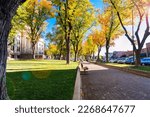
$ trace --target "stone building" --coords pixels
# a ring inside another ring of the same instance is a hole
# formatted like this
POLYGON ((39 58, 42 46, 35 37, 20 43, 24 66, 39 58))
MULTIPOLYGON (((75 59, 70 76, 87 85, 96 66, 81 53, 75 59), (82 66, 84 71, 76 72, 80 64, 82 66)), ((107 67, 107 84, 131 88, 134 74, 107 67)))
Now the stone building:
POLYGON ((147 53, 148 57, 150 57, 150 43, 147 43, 146 45, 147 53))
MULTIPOLYGON (((11 45, 11 50, 10 54, 11 58, 20 59, 31 59, 32 57, 32 50, 31 46, 32 48, 31 44, 32 46, 31 42, 27 37, 25 33, 24 34, 22 33, 18 33, 14 39, 14 43, 12 47, 11 45)), ((44 57, 44 40, 41 38, 40 38, 35 47, 35 58, 40 58, 40 59, 44 57)))

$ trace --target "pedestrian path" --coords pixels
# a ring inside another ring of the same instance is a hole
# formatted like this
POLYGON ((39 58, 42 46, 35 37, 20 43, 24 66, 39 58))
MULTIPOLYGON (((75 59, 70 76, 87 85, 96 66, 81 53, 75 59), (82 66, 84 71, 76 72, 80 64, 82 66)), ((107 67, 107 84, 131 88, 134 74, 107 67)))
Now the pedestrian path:
POLYGON ((150 79, 136 75, 121 71, 114 69, 107 68, 97 65, 89 63, 83 63, 83 65, 88 67, 89 69, 87 73, 81 75, 82 85, 82 90, 83 96, 82 98, 86 100, 138 100, 149 99, 150 101, 150 79))

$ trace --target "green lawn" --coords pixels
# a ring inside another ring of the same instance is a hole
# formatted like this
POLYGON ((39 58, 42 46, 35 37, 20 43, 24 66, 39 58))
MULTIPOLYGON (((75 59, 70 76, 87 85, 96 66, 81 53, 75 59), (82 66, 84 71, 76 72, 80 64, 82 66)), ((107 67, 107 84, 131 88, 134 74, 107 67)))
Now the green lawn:
POLYGON ((7 84, 8 92, 10 99, 20 99, 18 100, 25 99, 30 100, 34 99, 41 100, 53 100, 60 99, 64 100, 68 99, 72 99, 74 87, 76 72, 77 63, 71 63, 70 65, 66 65, 65 61, 49 60, 29 60, 27 61, 8 61, 7 68, 7 84))
POLYGON ((142 71, 149 72, 150 72, 150 66, 138 66, 140 67, 133 66, 135 67, 130 67, 133 69, 142 71))
POLYGON ((122 64, 114 63, 104 63, 104 64, 112 66, 121 67, 131 67, 135 65, 126 64, 122 64))

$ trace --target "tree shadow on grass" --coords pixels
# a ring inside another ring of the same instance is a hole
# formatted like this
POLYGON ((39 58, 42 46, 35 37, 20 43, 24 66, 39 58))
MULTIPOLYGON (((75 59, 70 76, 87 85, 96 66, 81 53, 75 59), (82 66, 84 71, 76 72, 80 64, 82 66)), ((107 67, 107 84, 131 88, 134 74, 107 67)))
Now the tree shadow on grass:
POLYGON ((76 75, 76 71, 75 69, 72 69, 68 70, 47 70, 31 71, 27 71, 11 72, 7 72, 7 86, 8 92, 10 99, 15 100, 71 100, 73 95, 75 79, 76 75))

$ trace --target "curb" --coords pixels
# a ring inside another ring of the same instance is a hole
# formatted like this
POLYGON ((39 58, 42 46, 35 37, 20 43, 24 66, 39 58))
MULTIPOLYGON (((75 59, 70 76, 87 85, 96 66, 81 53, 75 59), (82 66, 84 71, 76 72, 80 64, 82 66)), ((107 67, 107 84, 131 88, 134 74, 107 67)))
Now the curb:
POLYGON ((82 99, 81 96, 81 80, 80 73, 80 69, 81 68, 77 67, 77 72, 75 84, 74 89, 73 100, 81 100, 82 99))
POLYGON ((113 66, 101 64, 94 63, 96 64, 104 67, 117 69, 121 71, 122 71, 130 73, 141 76, 145 77, 150 78, 150 73, 142 71, 132 69, 128 68, 124 68, 113 66))

